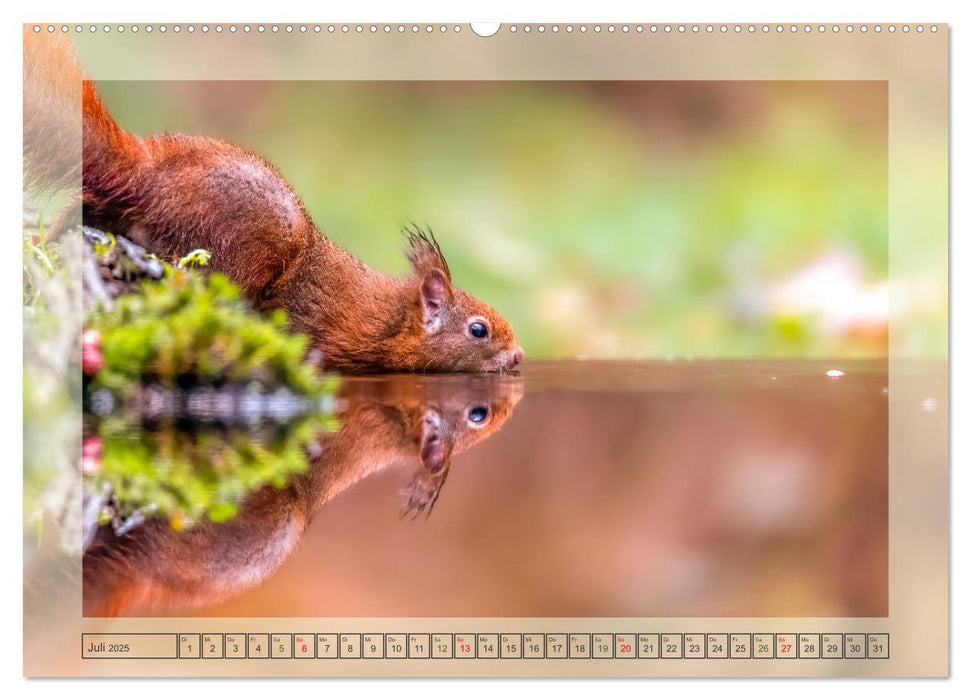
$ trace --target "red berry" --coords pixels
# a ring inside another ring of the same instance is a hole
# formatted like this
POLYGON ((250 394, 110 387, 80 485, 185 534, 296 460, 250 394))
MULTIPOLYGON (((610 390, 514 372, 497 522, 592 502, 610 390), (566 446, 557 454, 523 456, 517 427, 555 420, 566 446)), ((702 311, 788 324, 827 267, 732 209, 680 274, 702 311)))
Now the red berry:
POLYGON ((100 333, 96 330, 85 330, 82 334, 82 370, 85 375, 94 375, 100 370, 104 363, 104 361, 100 346, 100 333))

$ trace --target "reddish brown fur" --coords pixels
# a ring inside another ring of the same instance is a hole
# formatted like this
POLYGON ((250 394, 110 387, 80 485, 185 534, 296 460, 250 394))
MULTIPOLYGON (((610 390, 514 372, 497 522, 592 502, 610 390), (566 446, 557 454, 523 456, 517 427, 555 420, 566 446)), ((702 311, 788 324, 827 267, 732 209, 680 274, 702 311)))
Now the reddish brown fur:
MULTIPOLYGON (((258 310, 286 309, 293 329, 309 334, 328 368, 352 372, 387 371, 502 371, 513 368, 523 356, 508 324, 494 309, 453 286, 446 262, 432 236, 411 231, 412 277, 398 280, 369 267, 321 235, 298 197, 274 167, 251 152, 219 140, 171 133, 142 139, 121 130, 104 107, 92 83, 83 80, 65 37, 31 35, 25 33, 25 75, 33 76, 37 89, 25 85, 25 115, 29 99, 45 108, 30 110, 39 136, 62 127, 46 115, 69 113, 80 90, 83 104, 83 223, 130 237, 162 257, 172 258, 201 247, 212 252, 211 267, 234 280, 258 310), (490 326, 488 338, 471 338, 468 327, 471 317, 481 317, 490 326)), ((43 178, 45 152, 35 149, 28 163, 43 178)))
POLYGON ((70 42, 37 35, 25 26, 24 39, 23 147, 25 183, 38 190, 57 190, 70 189, 80 193, 81 177, 81 75, 70 42))
POLYGON ((163 519, 152 519, 120 538, 104 527, 83 558, 84 615, 113 616, 216 603, 260 583, 289 557, 316 511, 362 479, 395 463, 413 468, 413 477, 402 493, 404 515, 414 515, 431 510, 449 471, 452 457, 490 436, 506 422, 522 395, 522 380, 517 377, 487 377, 458 381, 447 378, 431 386, 421 386, 403 377, 344 380, 341 395, 347 405, 339 416, 341 430, 322 442, 323 452, 283 490, 268 485, 248 496, 236 518, 224 523, 203 522, 183 532, 173 531, 163 519), (477 406, 488 407, 488 417, 477 425, 469 420, 469 409, 477 406))

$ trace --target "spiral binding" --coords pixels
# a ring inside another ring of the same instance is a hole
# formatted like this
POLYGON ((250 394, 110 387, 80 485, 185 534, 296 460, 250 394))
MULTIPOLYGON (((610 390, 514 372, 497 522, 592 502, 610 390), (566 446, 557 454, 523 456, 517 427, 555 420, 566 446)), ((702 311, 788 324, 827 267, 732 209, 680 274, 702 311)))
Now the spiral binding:
MULTIPOLYGON (((891 25, 761 24, 575 24, 513 24, 501 26, 497 33, 520 34, 571 34, 578 35, 619 34, 653 34, 684 35, 720 34, 802 34, 905 33, 938 33, 938 25, 891 25)), ((206 34, 210 33, 277 34, 345 34, 352 35, 409 34, 413 35, 444 34, 459 34, 466 30, 459 24, 268 24, 216 24, 102 25, 34 24, 33 32, 113 33, 206 34)), ((469 33, 485 36, 470 28, 469 33)))

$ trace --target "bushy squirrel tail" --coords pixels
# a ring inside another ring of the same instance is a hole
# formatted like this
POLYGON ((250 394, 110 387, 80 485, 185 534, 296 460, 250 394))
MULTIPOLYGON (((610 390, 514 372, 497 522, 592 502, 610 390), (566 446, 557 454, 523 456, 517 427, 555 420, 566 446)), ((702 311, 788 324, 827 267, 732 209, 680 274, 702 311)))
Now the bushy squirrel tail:
POLYGON ((23 146, 25 186, 35 192, 72 191, 80 195, 83 179, 101 180, 125 160, 140 152, 139 140, 119 127, 102 104, 92 82, 85 80, 69 37, 60 33, 34 32, 32 26, 24 26, 23 146), (82 157, 86 165, 82 172, 82 157))

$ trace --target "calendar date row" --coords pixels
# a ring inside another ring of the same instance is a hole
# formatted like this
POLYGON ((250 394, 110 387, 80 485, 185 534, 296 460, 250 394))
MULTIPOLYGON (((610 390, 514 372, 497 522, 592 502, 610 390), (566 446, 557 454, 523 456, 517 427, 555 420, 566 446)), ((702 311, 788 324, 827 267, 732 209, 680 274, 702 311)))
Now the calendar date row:
POLYGON ((659 659, 889 659, 890 637, 884 633, 467 633, 196 633, 160 634, 82 634, 82 658, 264 659, 659 659))

